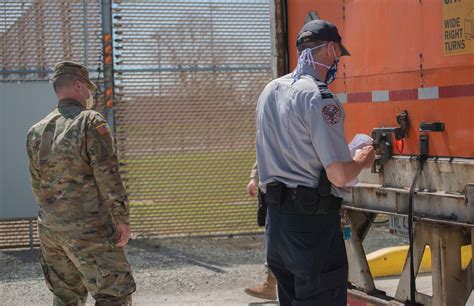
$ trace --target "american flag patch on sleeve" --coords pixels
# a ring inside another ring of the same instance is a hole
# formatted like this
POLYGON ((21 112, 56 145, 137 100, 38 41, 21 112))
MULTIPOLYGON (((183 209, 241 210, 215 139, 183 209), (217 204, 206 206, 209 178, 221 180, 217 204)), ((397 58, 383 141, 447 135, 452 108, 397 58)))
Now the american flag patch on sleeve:
POLYGON ((100 124, 95 127, 97 131, 100 135, 106 135, 110 133, 110 130, 107 124, 108 123, 102 123, 100 124))

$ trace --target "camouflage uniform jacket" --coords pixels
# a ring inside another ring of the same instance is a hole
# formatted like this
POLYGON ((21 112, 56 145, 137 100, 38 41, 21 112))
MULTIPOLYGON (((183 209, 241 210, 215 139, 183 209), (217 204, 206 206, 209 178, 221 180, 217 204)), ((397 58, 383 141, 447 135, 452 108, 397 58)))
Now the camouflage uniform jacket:
POLYGON ((255 162, 251 170, 250 175, 250 179, 256 179, 258 182, 258 171, 257 162, 255 162))
POLYGON ((129 223, 128 201, 126 191, 120 176, 117 156, 113 144, 113 139, 106 121, 102 115, 95 111, 85 109, 79 102, 72 99, 64 99, 58 102, 58 107, 29 130, 27 138, 27 151, 29 158, 30 172, 33 192, 39 207, 38 224, 52 230, 63 232, 73 235, 92 232, 103 226, 109 226, 114 223, 129 223))

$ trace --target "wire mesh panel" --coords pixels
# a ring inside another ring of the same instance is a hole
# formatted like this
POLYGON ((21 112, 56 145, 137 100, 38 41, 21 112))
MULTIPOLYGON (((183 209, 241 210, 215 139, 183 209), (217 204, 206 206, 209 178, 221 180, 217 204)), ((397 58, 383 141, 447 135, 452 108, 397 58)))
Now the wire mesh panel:
MULTIPOLYGON (((12 82, 19 83, 45 81, 50 80, 55 62, 70 60, 88 65, 91 71, 91 77, 101 85, 103 78, 100 73, 102 48, 102 33, 100 0, 0 0, 0 82, 12 82)), ((37 242, 36 222, 29 220, 12 220, 6 221, 0 213, 0 248, 28 247, 37 242)), ((0 197, 0 204, 4 209, 16 205, 26 205, 20 201, 15 201, 14 195, 9 195, 8 206, 4 197, 0 197)), ((17 119, 27 121, 33 116, 33 107, 20 114, 16 113, 17 119)), ((15 157, 24 159, 25 173, 27 173, 26 148, 22 147, 17 150, 26 154, 15 157)), ((3 105, 15 102, 15 97, 10 101, 0 100, 3 105)), ((26 91, 33 84, 29 83, 24 86, 26 91)), ((25 192, 29 192, 31 186, 25 186, 25 192)), ((7 140, 3 145, 12 146, 7 140)), ((43 113, 50 112, 46 108, 43 113)), ((11 192, 9 189, 1 192, 11 192)), ((27 130, 22 133, 26 136, 27 130)))
POLYGON ((145 235, 199 235, 250 232, 256 231, 255 200, 245 196, 245 188, 255 157, 255 107, 259 93, 271 78, 271 54, 269 2, 262 0, 241 0, 199 1, 193 0, 133 1, 117 1, 114 5, 114 35, 116 51, 115 73, 116 95, 115 107, 118 146, 124 178, 130 194, 133 231, 145 235))
POLYGON ((37 230, 37 224, 36 220, 28 220, 14 220, 4 221, 0 222, 0 249, 26 248, 25 247, 31 248, 35 247, 39 245, 39 240, 37 230))
POLYGON ((49 80, 54 64, 59 61, 66 60, 71 60, 88 65, 93 75, 101 65, 101 24, 100 5, 99 1, 87 0, 0 0, 0 62, 1 74, 0 81, 22 81, 49 80))

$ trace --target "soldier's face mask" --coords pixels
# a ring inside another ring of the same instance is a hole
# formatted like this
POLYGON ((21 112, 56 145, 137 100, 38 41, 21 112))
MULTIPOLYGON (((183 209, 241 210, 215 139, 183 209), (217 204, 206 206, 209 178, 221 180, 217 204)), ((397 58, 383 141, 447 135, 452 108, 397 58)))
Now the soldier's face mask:
POLYGON ((337 75, 338 64, 339 60, 333 46, 332 45, 332 49, 334 56, 334 63, 329 66, 319 62, 314 61, 312 54, 313 49, 314 50, 328 45, 329 44, 325 44, 312 48, 308 48, 302 51, 300 56, 298 60, 298 64, 295 73, 292 75, 295 82, 300 77, 302 73, 302 69, 303 65, 318 65, 327 68, 326 78, 324 82, 327 84, 331 84, 335 79, 337 75))
POLYGON ((81 90, 81 95, 83 95, 86 101, 86 109, 92 109, 94 105, 94 96, 92 92, 90 91, 89 87, 82 83, 81 83, 83 90, 81 90), (86 94, 83 93, 86 92, 86 94))
POLYGON ((89 90, 89 96, 86 101, 86 109, 92 109, 94 105, 94 98, 91 92, 89 90))

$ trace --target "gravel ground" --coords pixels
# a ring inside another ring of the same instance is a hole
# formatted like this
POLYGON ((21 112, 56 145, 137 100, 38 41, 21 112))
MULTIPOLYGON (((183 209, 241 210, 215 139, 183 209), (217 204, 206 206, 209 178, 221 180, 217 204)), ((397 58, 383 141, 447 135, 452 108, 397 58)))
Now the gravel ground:
MULTIPOLYGON (((134 305, 278 305, 273 301, 264 301, 248 296, 242 291, 247 287, 260 283, 264 276, 263 235, 217 238, 178 238, 146 240, 147 239, 133 240, 127 247, 128 257, 133 267, 137 285, 137 291, 134 295, 134 305)), ((14 251, 0 251, 0 305, 51 305, 52 297, 44 282, 42 272, 37 260, 38 250, 16 250, 14 251)), ((367 253, 388 246, 404 244, 404 240, 392 235, 388 234, 387 224, 374 225, 364 243, 367 253)), ((93 301, 90 297, 88 305, 93 305, 93 301)))
MULTIPOLYGON (((264 275, 263 240, 261 235, 257 236, 245 236, 233 238, 190 238, 147 240, 143 239, 131 241, 127 248, 128 257, 133 267, 138 289, 134 296, 135 305, 180 305, 184 304, 207 305, 247 305, 252 302, 259 306, 260 300, 249 297, 242 292, 244 288, 259 283, 264 275)), ((41 268, 37 260, 39 250, 0 251, 0 305, 51 305, 52 297, 44 282, 41 268)), ((88 300, 92 306, 92 299, 88 300)))

